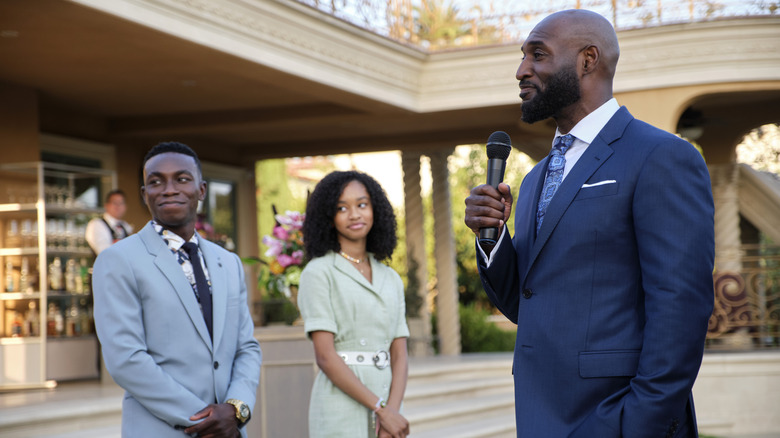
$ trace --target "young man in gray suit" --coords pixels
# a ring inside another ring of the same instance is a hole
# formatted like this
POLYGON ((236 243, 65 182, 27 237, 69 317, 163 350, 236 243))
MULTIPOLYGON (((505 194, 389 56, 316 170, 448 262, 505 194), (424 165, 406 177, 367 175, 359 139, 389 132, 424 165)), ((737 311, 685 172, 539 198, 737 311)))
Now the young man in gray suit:
POLYGON ((142 230, 103 251, 96 260, 93 276, 95 322, 107 369, 116 382, 126 390, 122 412, 122 436, 145 438, 182 437, 195 434, 201 437, 234 437, 246 435, 243 427, 251 416, 260 372, 261 350, 253 335, 253 323, 248 309, 243 267, 237 256, 198 236, 195 229, 198 202, 205 198, 206 189, 197 155, 185 144, 171 142, 155 145, 144 158, 142 194, 153 218, 142 230))

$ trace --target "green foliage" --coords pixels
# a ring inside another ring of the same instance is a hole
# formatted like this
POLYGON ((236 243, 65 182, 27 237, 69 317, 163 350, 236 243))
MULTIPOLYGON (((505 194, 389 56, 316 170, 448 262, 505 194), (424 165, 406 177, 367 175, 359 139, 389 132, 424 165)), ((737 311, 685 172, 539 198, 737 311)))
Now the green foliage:
MULTIPOLYGON (((450 167, 451 204, 453 208, 453 233, 455 238, 457 271, 459 294, 459 301, 466 306, 472 304, 481 309, 494 309, 484 292, 478 273, 476 259, 475 234, 465 224, 465 214, 464 201, 473 187, 482 184, 486 181, 486 170, 487 159, 484 145, 472 145, 458 148, 455 155, 451 158, 450 167)), ((514 149, 510 154, 507 162, 504 180, 512 189, 512 195, 515 196, 521 182, 534 163, 530 157, 514 149)), ((515 223, 511 216, 507 224, 511 234, 515 223)))
POLYGON ((287 299, 280 298, 278 299, 271 299, 263 300, 262 313, 262 320, 264 324, 271 323, 283 323, 287 325, 291 325, 295 322, 299 315, 299 312, 294 303, 287 299))
POLYGON ((414 35, 424 44, 431 49, 452 45, 458 38, 469 34, 469 22, 459 17, 459 9, 450 2, 446 0, 442 1, 422 0, 419 6, 413 7, 416 14, 414 35))
POLYGON ((419 263, 413 258, 409 260, 408 270, 406 275, 407 283, 405 290, 406 316, 407 318, 416 317, 420 314, 420 309, 424 302, 424 299, 419 294, 419 282, 417 278, 419 263))
POLYGON ((461 340, 462 352, 466 353, 471 352, 492 352, 513 351, 516 337, 516 331, 506 331, 501 329, 486 319, 491 312, 472 306, 459 305, 459 312, 461 327, 461 340))
MULTIPOLYGON (((513 351, 516 337, 516 330, 508 331, 503 330, 487 319, 491 312, 485 309, 480 309, 473 305, 467 305, 459 304, 459 313, 462 353, 489 352, 500 352, 513 351)), ((437 331, 437 312, 431 315, 434 351, 438 354, 439 350, 437 331)))

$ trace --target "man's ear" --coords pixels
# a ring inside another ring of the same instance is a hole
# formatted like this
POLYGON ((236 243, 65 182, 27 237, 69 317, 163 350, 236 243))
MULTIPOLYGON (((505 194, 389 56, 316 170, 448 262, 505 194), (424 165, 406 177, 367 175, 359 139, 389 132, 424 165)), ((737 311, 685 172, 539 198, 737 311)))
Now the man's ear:
POLYGON ((147 206, 148 207, 145 196, 145 187, 143 184, 140 188, 140 195, 143 205, 147 206))
POLYGON ((598 47, 594 45, 591 45, 582 50, 582 70, 584 75, 586 75, 594 72, 600 59, 600 55, 598 47))
POLYGON ((201 179, 200 186, 200 191, 199 198, 197 198, 201 201, 205 200, 207 192, 207 183, 205 180, 201 179))

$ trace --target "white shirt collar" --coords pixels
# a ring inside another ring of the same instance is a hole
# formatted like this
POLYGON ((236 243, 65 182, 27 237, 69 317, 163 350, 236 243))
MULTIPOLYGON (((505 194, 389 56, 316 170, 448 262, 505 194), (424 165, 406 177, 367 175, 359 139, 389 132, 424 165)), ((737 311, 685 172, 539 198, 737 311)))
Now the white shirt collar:
MULTIPOLYGON (((612 98, 578 122, 569 133, 585 143, 590 144, 618 110, 620 107, 615 98, 612 98)), ((563 135, 557 128, 555 138, 563 135)))
POLYGON ((103 218, 108 222, 110 226, 114 227, 118 224, 122 224, 121 220, 114 217, 107 213, 104 213, 103 218))
MULTIPOLYGON (((161 236, 171 251, 175 252, 179 250, 185 243, 184 239, 178 235, 166 229, 157 223, 152 219, 152 224, 157 233, 161 236)), ((196 231, 189 240, 189 242, 194 242, 199 246, 198 234, 196 231)))

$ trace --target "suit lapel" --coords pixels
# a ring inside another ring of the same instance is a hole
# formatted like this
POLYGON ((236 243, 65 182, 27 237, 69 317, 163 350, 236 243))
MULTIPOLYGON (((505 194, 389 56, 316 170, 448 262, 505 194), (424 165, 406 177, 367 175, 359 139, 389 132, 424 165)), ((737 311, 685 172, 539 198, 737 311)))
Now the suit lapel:
POLYGON ((213 329, 213 336, 214 350, 217 349, 224 329, 226 313, 227 299, 227 279, 225 270, 222 259, 209 242, 205 242, 204 239, 200 239, 200 247, 204 257, 211 282, 213 329))
MULTIPOLYGON (((530 268, 561 219, 568 209, 582 186, 614 152, 610 144, 619 139, 628 123, 633 118, 623 106, 617 112, 587 148, 561 184, 550 203, 545 214, 544 220, 532 247, 529 267, 530 268)), ((540 187, 537 187, 535 200, 538 202, 540 187)))
POLYGON ((199 305, 196 298, 192 287, 175 257, 160 236, 159 236, 150 222, 138 233, 147 249, 155 258, 154 263, 160 271, 169 281, 175 292, 201 337, 210 349, 212 348, 212 343, 199 305))

